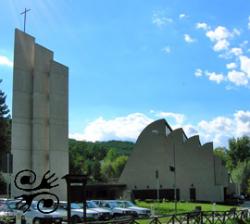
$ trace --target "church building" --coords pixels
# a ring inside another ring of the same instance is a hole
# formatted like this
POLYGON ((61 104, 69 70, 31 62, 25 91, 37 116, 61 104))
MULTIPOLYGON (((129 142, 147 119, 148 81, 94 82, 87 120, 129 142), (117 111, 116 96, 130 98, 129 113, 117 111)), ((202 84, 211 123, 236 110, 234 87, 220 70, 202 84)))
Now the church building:
POLYGON ((172 200, 176 197, 177 200, 192 201, 205 201, 220 202, 224 201, 228 190, 229 182, 229 178, 228 173, 221 159, 214 155, 213 150, 213 143, 211 142, 201 145, 198 135, 188 138, 182 128, 173 130, 165 120, 161 119, 153 122, 146 127, 139 136, 137 140, 133 151, 123 171, 119 180, 120 183, 126 184, 127 188, 125 195, 131 195, 135 198, 140 199, 156 199, 156 198, 172 200))

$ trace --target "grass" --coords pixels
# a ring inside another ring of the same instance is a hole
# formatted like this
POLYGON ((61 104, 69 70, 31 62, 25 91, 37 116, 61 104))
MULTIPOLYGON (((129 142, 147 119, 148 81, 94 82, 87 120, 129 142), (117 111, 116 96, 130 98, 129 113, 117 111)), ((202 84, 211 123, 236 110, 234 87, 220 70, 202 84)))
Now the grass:
MULTIPOLYGON (((177 205, 177 213, 182 213, 187 212, 194 211, 197 206, 201 206, 202 211, 226 211, 236 207, 236 206, 223 205, 208 203, 200 203, 182 202, 178 202, 177 205)), ((136 203, 138 206, 148 208, 154 211, 156 215, 171 214, 175 213, 175 203, 173 202, 162 202, 158 203, 156 202, 152 202, 136 201, 136 203)))
MULTIPOLYGON (((194 211, 197 206, 201 206, 202 211, 227 211, 231 209, 237 207, 235 206, 221 205, 209 203, 200 203, 182 202, 178 202, 177 205, 177 213, 183 213, 187 212, 194 211)), ((164 215, 171 214, 175 213, 175 203, 173 202, 160 202, 162 203, 152 202, 136 201, 136 204, 141 207, 150 208, 154 215, 164 215)), ((137 220, 138 223, 143 224, 147 224, 149 223, 149 219, 140 219, 142 220, 137 220)), ((169 218, 165 217, 164 218, 160 218, 160 222, 162 223, 166 222, 169 218)))

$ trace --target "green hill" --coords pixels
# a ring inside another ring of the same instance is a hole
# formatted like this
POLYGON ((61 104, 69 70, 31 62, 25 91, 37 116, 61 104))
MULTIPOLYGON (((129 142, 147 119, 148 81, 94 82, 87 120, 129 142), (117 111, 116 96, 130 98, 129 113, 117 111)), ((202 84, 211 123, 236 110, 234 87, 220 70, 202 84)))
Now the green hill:
POLYGON ((90 177, 90 181, 97 182, 106 182, 110 180, 110 179, 119 178, 120 175, 125 165, 127 160, 133 149, 134 143, 126 141, 116 141, 98 142, 94 142, 78 141, 73 139, 69 139, 69 150, 70 168, 70 172, 76 174, 88 174, 90 177))

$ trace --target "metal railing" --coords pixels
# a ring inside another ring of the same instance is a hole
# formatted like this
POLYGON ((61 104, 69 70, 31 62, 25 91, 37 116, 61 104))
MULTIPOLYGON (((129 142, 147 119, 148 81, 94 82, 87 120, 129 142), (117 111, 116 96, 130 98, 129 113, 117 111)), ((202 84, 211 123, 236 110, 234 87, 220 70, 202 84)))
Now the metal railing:
MULTIPOLYGON (((245 210, 240 210, 218 211, 198 211, 183 213, 172 214, 156 216, 150 218, 146 220, 147 224, 225 224, 229 222, 232 222, 236 220, 246 221, 249 217, 249 213, 247 209, 243 209, 245 210)), ((85 223, 83 224, 140 224, 140 220, 136 219, 133 217, 120 217, 118 218, 105 221, 93 221, 85 223)), ((145 223, 145 220, 144 221, 143 223, 145 223)))
POLYGON ((247 209, 245 210, 240 210, 220 211, 196 211, 187 213, 183 213, 168 215, 164 215, 156 217, 155 217, 148 223, 151 224, 176 224, 174 223, 183 224, 202 224, 206 223, 211 224, 224 224, 230 221, 240 220, 244 221, 248 220, 248 211, 247 209), (165 221, 160 221, 163 219, 165 221))

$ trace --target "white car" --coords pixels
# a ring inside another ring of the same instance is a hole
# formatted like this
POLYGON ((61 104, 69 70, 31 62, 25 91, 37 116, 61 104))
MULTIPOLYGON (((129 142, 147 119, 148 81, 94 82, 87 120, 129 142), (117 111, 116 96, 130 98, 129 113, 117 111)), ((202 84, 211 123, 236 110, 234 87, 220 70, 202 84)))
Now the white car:
MULTIPOLYGON (((75 203, 71 203, 71 219, 72 223, 75 223, 83 221, 83 209, 79 204, 75 203)), ((86 209, 86 215, 87 221, 94 221, 98 220, 100 216, 99 213, 90 209, 86 209)), ((63 220, 67 220, 67 202, 64 201, 59 203, 59 209, 57 210, 63 218, 63 220)))
POLYGON ((136 212, 137 213, 137 217, 142 218, 147 218, 151 216, 151 210, 147 208, 144 208, 137 206, 131 202, 129 201, 124 200, 121 200, 117 201, 118 205, 119 203, 121 207, 128 208, 136 212))
POLYGON ((137 215, 138 214, 134 211, 128 208, 121 207, 121 205, 117 202, 119 201, 113 200, 103 200, 102 202, 101 200, 99 206, 110 210, 112 212, 112 216, 114 217, 121 216, 131 216, 136 217, 137 215))
POLYGON ((108 220, 112 218, 112 212, 108 209, 102 208, 97 205, 94 201, 87 201, 87 208, 91 210, 95 211, 99 213, 99 220, 108 220))
MULTIPOLYGON (((37 207, 37 202, 35 201, 33 201, 30 207, 24 214, 26 222, 26 224, 53 224, 61 224, 62 222, 62 218, 59 212, 55 211, 51 213, 47 214, 45 214, 39 211, 37 207)), ((45 207, 41 209, 45 212, 47 212, 52 211, 45 207)))

